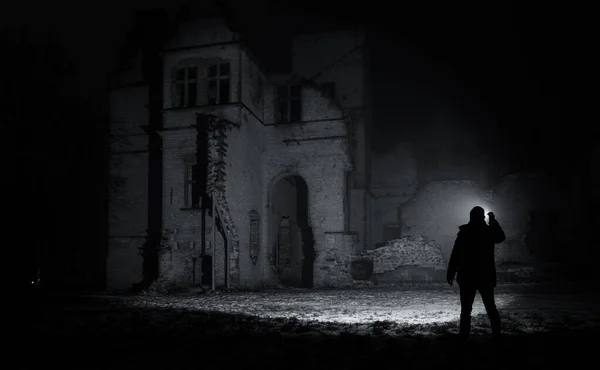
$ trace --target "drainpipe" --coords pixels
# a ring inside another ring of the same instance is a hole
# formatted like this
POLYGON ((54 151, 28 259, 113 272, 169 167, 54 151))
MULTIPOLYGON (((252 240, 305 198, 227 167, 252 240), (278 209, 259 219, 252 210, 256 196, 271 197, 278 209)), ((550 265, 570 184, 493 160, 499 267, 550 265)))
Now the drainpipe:
MULTIPOLYGON (((225 241, 224 245, 225 263, 225 269, 226 289, 230 290, 230 260, 229 253, 230 255, 229 247, 229 242, 225 241)), ((223 220, 221 218, 221 224, 223 228, 223 233, 226 233, 225 228, 223 224, 223 220)), ((225 235, 223 240, 226 240, 226 239, 225 235)))
POLYGON ((216 201, 215 197, 214 192, 211 194, 212 200, 212 245, 211 272, 212 276, 211 281, 211 287, 214 292, 215 289, 215 268, 216 246, 216 229, 217 231, 216 224, 216 201))
MULTIPOLYGON (((224 276, 226 287, 228 290, 230 287, 230 263, 229 254, 230 256, 228 239, 227 238, 224 223, 223 225, 223 220, 219 214, 218 222, 220 226, 220 232, 223 238, 224 246, 224 276)), ((217 212, 216 205, 214 209, 215 215, 214 219, 216 220, 217 212)), ((215 221, 215 228, 217 224, 215 221)))

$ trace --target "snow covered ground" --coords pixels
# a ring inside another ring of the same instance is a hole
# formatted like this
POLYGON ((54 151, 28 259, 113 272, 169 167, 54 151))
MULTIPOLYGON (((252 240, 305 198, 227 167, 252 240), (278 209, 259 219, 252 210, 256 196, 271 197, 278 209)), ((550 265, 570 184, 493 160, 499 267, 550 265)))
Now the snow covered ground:
POLYGON ((502 347, 494 346, 489 335, 489 325, 479 295, 474 304, 473 335, 466 350, 457 350, 455 336, 457 332, 460 305, 457 287, 438 284, 339 290, 277 290, 254 292, 206 292, 191 291, 174 295, 63 297, 44 296, 28 304, 29 331, 24 334, 34 344, 27 347, 37 354, 26 358, 30 363, 22 368, 56 365, 64 369, 169 368, 188 366, 206 369, 221 369, 233 366, 287 369, 361 369, 375 366, 384 367, 432 368, 460 361, 468 368, 504 368, 527 363, 539 366, 582 363, 594 358, 595 352, 588 348, 600 333, 600 305, 597 294, 590 293, 595 284, 537 284, 503 284, 495 290, 507 340, 502 347))
MULTIPOLYGON (((458 288, 437 284, 433 285, 406 285, 401 287, 337 290, 307 290, 299 289, 256 292, 215 292, 200 294, 191 293, 172 296, 142 296, 126 298, 124 302, 131 307, 177 310, 193 313, 212 312, 252 318, 258 323, 279 322, 288 328, 290 321, 320 333, 334 335, 342 333, 365 335, 379 334, 392 336, 413 334, 432 335, 456 332, 460 308, 458 288)), ((595 296, 566 289, 535 291, 539 284, 511 284, 500 286, 496 291, 496 302, 503 318, 503 327, 506 334, 515 334, 549 331, 560 329, 578 329, 600 326, 600 305, 595 296)), ((481 299, 477 295, 473 309, 473 334, 488 332, 488 322, 481 299)))

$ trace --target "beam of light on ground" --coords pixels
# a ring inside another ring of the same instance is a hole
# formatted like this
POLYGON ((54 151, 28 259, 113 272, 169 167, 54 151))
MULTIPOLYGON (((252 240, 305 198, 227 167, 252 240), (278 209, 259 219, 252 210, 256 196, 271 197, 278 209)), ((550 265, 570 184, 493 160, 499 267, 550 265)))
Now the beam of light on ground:
MULTIPOLYGON (((306 322, 336 323, 345 324, 363 324, 381 321, 387 321, 402 325, 443 323, 458 320, 460 308, 458 290, 439 289, 441 290, 417 290, 413 291, 397 290, 375 291, 371 290, 309 291, 275 291, 263 293, 252 292, 172 297, 165 298, 155 297, 148 301, 148 305, 164 308, 168 307, 181 309, 249 315, 267 319, 295 319, 306 322)), ((509 305, 513 296, 499 294, 497 298, 497 304, 500 309, 509 305)), ((486 312, 480 300, 476 298, 473 309, 473 315, 486 312)))

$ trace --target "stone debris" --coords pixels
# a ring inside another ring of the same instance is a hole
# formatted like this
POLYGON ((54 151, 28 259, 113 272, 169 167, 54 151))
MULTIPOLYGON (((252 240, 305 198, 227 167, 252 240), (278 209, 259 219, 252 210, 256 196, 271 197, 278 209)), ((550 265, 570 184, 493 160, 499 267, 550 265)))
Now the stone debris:
POLYGON ((364 259, 373 261, 373 273, 377 274, 392 271, 402 266, 410 266, 427 267, 437 269, 441 269, 445 268, 442 250, 434 243, 422 236, 413 236, 409 235, 401 238, 388 241, 376 249, 357 252, 354 257, 355 260, 359 260, 364 259))

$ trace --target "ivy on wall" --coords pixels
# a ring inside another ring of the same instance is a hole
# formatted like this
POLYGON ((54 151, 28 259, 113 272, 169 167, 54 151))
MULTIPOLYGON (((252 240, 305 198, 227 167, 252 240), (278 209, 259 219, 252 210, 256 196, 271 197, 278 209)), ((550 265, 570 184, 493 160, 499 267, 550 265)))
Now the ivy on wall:
POLYGON ((208 134, 209 148, 209 156, 208 163, 209 171, 207 181, 207 193, 212 193, 221 194, 225 192, 226 162, 227 150, 228 146, 227 141, 227 133, 233 128, 240 129, 240 123, 233 122, 213 115, 197 113, 198 120, 206 122, 206 129, 208 134))
MULTIPOLYGON (((239 255, 239 238, 237 230, 231 217, 226 196, 226 188, 225 184, 226 174, 226 161, 228 145, 227 142, 227 133, 234 128, 240 129, 240 123, 233 122, 214 115, 197 113, 197 124, 204 123, 207 131, 208 139, 208 166, 207 185, 206 189, 207 193, 213 195, 215 204, 222 219, 223 225, 229 235, 230 247, 230 258, 236 262, 239 255)), ((239 270, 236 264, 232 263, 230 275, 233 284, 239 283, 239 270)))

